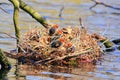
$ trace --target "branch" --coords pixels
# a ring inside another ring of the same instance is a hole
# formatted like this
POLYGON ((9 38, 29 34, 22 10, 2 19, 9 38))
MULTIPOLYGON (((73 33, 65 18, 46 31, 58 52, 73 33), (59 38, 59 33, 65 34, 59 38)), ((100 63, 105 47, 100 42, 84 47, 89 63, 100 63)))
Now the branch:
POLYGON ((87 53, 92 51, 92 49, 87 49, 86 51, 78 52, 76 54, 76 52, 72 54, 66 55, 62 57, 58 57, 54 59, 50 60, 47 62, 45 63, 48 64, 54 61, 58 60, 69 59, 80 55, 83 54, 87 53))
POLYGON ((6 13, 9 13, 1 7, 0 8, 0 9, 6 13))
POLYGON ((48 58, 43 60, 37 61, 36 60, 35 64, 46 62, 52 60, 52 58, 48 58))
POLYGON ((59 17, 62 18, 62 14, 64 9, 64 6, 61 7, 63 8, 61 8, 59 13, 59 17))
POLYGON ((47 27, 51 24, 47 24, 49 23, 44 19, 46 18, 44 18, 36 11, 31 7, 25 3, 21 0, 19 0, 20 6, 21 10, 22 9, 29 14, 41 24, 46 28, 49 28, 47 27))
POLYGON ((99 2, 95 0, 90 0, 96 3, 92 6, 89 8, 91 9, 97 5, 104 5, 106 7, 112 8, 113 9, 120 10, 120 8, 109 5, 102 2, 99 2))
POLYGON ((82 20, 79 16, 79 21, 81 28, 84 28, 82 21, 82 20))

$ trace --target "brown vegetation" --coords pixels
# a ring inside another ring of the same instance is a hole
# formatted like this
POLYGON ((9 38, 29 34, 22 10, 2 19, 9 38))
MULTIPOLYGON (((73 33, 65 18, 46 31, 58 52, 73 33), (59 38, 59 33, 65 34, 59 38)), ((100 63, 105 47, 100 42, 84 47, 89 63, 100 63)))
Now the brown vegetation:
MULTIPOLYGON (((70 27, 70 26, 66 28, 55 28, 55 31, 52 32, 54 32, 51 36, 50 33, 50 29, 52 28, 45 30, 47 29, 35 28, 34 28, 30 30, 26 33, 23 36, 20 41, 19 45, 21 49, 21 52, 17 54, 17 56, 18 60, 24 63, 32 63, 34 62, 36 64, 40 63, 43 64, 58 64, 56 65, 63 64, 75 64, 75 65, 82 62, 91 62, 96 60, 100 57, 101 53, 101 49, 98 43, 103 37, 100 36, 96 34, 92 34, 92 35, 88 33, 86 28, 82 27, 82 28, 77 26, 75 27, 70 27), (99 38, 96 38, 97 37, 99 38)), ((57 26, 59 25, 54 25, 51 27, 57 26)))

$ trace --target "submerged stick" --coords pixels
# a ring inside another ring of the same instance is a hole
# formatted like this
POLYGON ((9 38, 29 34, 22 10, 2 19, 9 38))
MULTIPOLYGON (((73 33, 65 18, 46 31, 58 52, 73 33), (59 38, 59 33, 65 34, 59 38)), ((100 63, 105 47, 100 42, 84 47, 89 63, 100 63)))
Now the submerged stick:
POLYGON ((118 39, 113 40, 111 41, 115 44, 120 44, 120 38, 118 39))
POLYGON ((118 46, 117 49, 120 50, 120 46, 118 46))
POLYGON ((64 4, 60 10, 59 15, 60 18, 62 18, 62 14, 64 9, 64 4))
POLYGON ((17 39, 17 38, 13 36, 8 33, 4 32, 0 32, 2 34, 4 34, 11 38, 16 39, 17 39))
MULTIPOLYGON (((10 14, 6 11, 6 10, 1 7, 0 8, 0 9, 6 13, 10 14)), ((2 2, 1 4, 0 2, 0 5, 10 5, 7 3, 2 2)))
POLYGON ((91 9, 97 5, 104 5, 106 7, 112 8, 113 9, 120 10, 120 8, 119 7, 115 7, 104 3, 96 0, 90 0, 96 3, 95 4, 89 8, 91 9))
POLYGON ((8 13, 6 10, 1 7, 0 8, 0 9, 6 13, 8 13))

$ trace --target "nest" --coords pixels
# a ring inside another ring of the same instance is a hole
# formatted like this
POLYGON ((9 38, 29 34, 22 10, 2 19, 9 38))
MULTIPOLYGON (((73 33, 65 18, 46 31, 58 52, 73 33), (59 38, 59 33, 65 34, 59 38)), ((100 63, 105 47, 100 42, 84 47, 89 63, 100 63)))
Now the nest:
POLYGON ((65 28, 57 28, 53 34, 51 36, 50 33, 50 29, 33 28, 23 35, 23 36, 20 41, 19 45, 21 50, 19 54, 17 54, 18 56, 18 60, 23 62, 24 63, 31 63, 40 64, 38 63, 45 64, 63 64, 61 65, 66 64, 77 64, 83 62, 91 62, 98 59, 99 56, 100 58, 101 53, 101 49, 99 45, 98 46, 98 41, 93 35, 89 34, 86 28, 82 27, 77 27, 79 26, 71 27, 69 26, 65 28))

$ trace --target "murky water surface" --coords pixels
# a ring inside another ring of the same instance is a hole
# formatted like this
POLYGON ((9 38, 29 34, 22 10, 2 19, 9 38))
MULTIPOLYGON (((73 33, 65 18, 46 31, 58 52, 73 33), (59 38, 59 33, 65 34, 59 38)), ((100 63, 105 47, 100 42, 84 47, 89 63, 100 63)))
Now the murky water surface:
MULTIPOLYGON (((117 10, 106 7, 102 5, 98 5, 92 9, 88 9, 95 3, 89 0, 22 0, 25 2, 30 5, 35 9, 43 16, 48 20, 53 23, 58 24, 62 27, 68 26, 68 25, 72 26, 79 25, 79 23, 78 18, 81 17, 84 23, 84 24, 88 29, 90 33, 94 33, 95 32, 106 36, 111 39, 115 39, 120 38, 120 10, 117 10), (64 9, 60 19, 59 14, 60 10, 64 5, 64 9)), ((32 66, 27 66, 26 69, 21 69, 21 76, 18 76, 16 72, 16 66, 17 68, 23 65, 15 66, 15 62, 11 60, 11 62, 13 65, 13 67, 6 76, 4 80, 120 80, 120 53, 119 49, 104 55, 102 61, 97 61, 99 62, 95 65, 88 63, 83 64, 78 68, 67 68, 63 69, 59 68, 51 68, 44 70, 40 69, 38 70, 34 70, 32 66)), ((3 50, 9 51, 15 49, 16 47, 15 43, 16 43, 14 39, 11 38, 7 35, 2 33, 4 32, 13 36, 14 36, 14 28, 12 18, 13 11, 13 7, 11 3, 7 0, 0 0, 0 2, 5 2, 9 4, 10 5, 0 5, 0 7, 4 9, 7 13, 0 9, 0 48, 5 49, 3 50)), ((19 22, 20 24, 21 29, 21 33, 22 33, 28 30, 33 27, 40 27, 41 25, 30 16, 22 10, 20 10, 19 22)), ((110 5, 111 5, 115 7, 119 7, 120 9, 120 0, 98 0, 110 5)))

